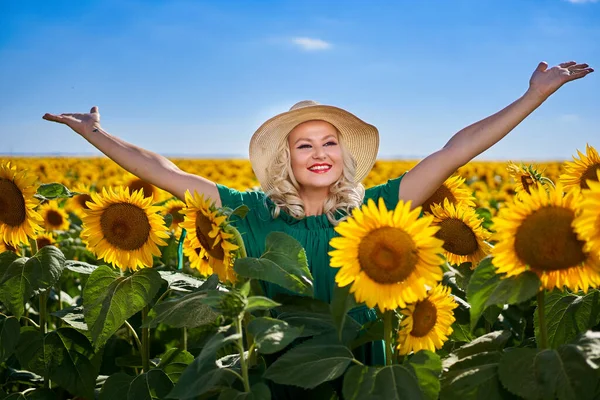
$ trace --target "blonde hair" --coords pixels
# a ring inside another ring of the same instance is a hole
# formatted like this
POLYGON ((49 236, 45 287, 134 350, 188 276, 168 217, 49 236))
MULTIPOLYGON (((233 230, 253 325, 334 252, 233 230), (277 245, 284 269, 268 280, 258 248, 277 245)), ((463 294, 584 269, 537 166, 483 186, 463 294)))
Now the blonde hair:
MULTIPOLYGON (((273 218, 277 218, 282 210, 296 219, 301 219, 305 217, 304 203, 299 195, 300 186, 293 173, 291 162, 290 150, 287 139, 282 141, 276 153, 277 154, 270 169, 271 173, 272 187, 266 194, 274 204, 272 212, 273 218)), ((348 217, 352 209, 361 206, 364 198, 365 192, 364 186, 360 183, 354 183, 357 163, 351 153, 345 149, 342 135, 338 132, 338 142, 342 149, 343 172, 339 179, 330 186, 330 192, 324 204, 324 213, 334 226, 348 217)))

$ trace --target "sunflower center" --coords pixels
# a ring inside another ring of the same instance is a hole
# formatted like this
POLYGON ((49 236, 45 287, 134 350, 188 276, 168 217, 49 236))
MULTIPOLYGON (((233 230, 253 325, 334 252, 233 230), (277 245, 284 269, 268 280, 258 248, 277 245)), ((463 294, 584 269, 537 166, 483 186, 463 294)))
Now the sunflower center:
POLYGON ((89 209, 89 208, 85 202, 92 201, 92 200, 91 196, 88 194, 84 194, 76 196, 76 200, 79 205, 84 209, 89 209))
POLYGON ((179 211, 183 208, 179 206, 177 207, 173 207, 169 212, 172 216, 173 220, 171 221, 175 224, 178 224, 184 221, 184 215, 179 211))
POLYGON ((600 170, 600 164, 595 164, 590 166, 589 166, 586 170, 581 176, 580 187, 583 189, 589 189, 589 187, 586 180, 597 181, 598 181, 597 175, 597 171, 600 170))
POLYGON ((54 210, 49 210, 46 214, 46 219, 51 226, 58 226, 62 225, 64 220, 62 215, 58 212, 54 210))
POLYGON ((522 175, 521 178, 521 183, 525 191, 529 194, 530 194, 530 187, 533 186, 534 182, 534 180, 528 175, 522 175))
POLYGON ((38 249, 40 249, 44 247, 52 244, 52 242, 47 238, 43 237, 41 238, 37 238, 36 241, 38 249))
POLYGON ((120 249, 129 251, 141 248, 149 239, 151 228, 148 218, 144 210, 134 205, 126 203, 112 204, 106 208, 101 217, 100 222, 102 232, 107 241, 112 245, 120 249))
POLYGON ((416 303, 414 312, 412 316, 413 320, 413 327, 411 333, 412 336, 417 337, 422 337, 427 335, 432 330, 436 323, 437 319, 437 309, 433 303, 430 300, 426 299, 416 303))
POLYGON ((534 270, 549 271, 561 270, 576 266, 586 260, 586 256, 583 250, 584 242, 577 239, 576 234, 571 226, 574 219, 574 213, 572 209, 556 206, 546 206, 535 211, 524 220, 518 228, 515 237, 515 249, 517 256, 534 270))
POLYGON ((215 240, 214 238, 210 238, 209 234, 213 228, 211 220, 207 217, 199 210, 196 214, 196 235, 199 241, 202 246, 208 253, 212 257, 219 260, 223 260, 225 256, 224 252, 221 246, 216 246, 214 249, 213 247, 215 240))
POLYGON ((447 198, 451 204, 456 204, 457 200, 451 191, 443 183, 422 205, 424 212, 431 212, 431 207, 435 204, 443 204, 445 198, 447 198))
POLYGON ((152 185, 149 183, 145 181, 140 179, 137 179, 132 181, 129 185, 129 187, 132 193, 133 192, 139 190, 143 190, 143 196, 146 198, 152 197, 154 193, 154 189, 152 185))
POLYGON ((360 241, 358 256, 361 268, 370 278, 379 283, 384 284, 390 284, 400 282, 406 279, 414 271, 418 261, 417 249, 411 237, 402 229, 390 227, 383 227, 372 231, 360 241))
POLYGON ((11 180, 0 178, 0 222, 12 227, 21 225, 26 219, 26 205, 22 193, 16 184, 14 184, 11 180))
POLYGON ((436 233, 436 237, 444 241, 443 248, 450 253, 463 256, 470 255, 477 251, 478 247, 478 244, 476 236, 470 227, 461 220, 456 218, 449 218, 442 221, 440 224, 441 229, 436 233))

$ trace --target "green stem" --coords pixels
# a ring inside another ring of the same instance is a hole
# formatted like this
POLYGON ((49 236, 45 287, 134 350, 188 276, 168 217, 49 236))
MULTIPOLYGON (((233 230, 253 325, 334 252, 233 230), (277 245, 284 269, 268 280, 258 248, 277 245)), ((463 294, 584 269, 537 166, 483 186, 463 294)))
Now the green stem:
POLYGON ((39 294, 39 324, 42 335, 46 335, 46 321, 47 317, 46 314, 48 295, 48 291, 44 291, 39 294))
POLYGON ((386 365, 392 365, 392 360, 393 356, 392 349, 393 344, 392 341, 392 311, 390 310, 385 311, 383 316, 384 324, 384 340, 386 360, 386 365))
POLYGON ((39 329, 40 329, 40 326, 34 321, 29 318, 30 317, 25 316, 21 316, 21 319, 23 319, 27 322, 31 324, 35 327, 39 329))
POLYGON ((547 340, 547 328, 545 318, 545 290, 540 290, 537 295, 538 313, 540 343, 538 343, 538 348, 544 349, 548 349, 547 340))
POLYGON ((29 239, 29 241, 31 248, 31 256, 33 257, 38 251, 37 241, 34 239, 29 239))
POLYGON ((134 338, 135 341, 139 352, 142 353, 142 343, 141 343, 138 335, 134 328, 130 325, 128 321, 125 321, 125 324, 134 338))
MULTIPOLYGON (((57 291, 58 303, 58 310, 60 311, 63 309, 62 304, 62 292, 60 286, 60 279, 59 282, 56 286, 55 289, 57 291)), ((61 327, 62 323, 62 322, 61 318, 57 317, 56 318, 56 327, 57 329, 61 327)))
MULTIPOLYGON (((148 372, 150 368, 149 357, 149 349, 150 345, 149 341, 150 337, 149 333, 149 328, 142 328, 142 363, 143 373, 148 372)), ((142 324, 145 324, 147 320, 149 309, 147 305, 142 309, 142 324)))
POLYGON ((180 349, 186 351, 187 351, 187 342, 188 340, 187 329, 188 328, 184 327, 182 329, 182 335, 180 345, 180 349))
POLYGON ((231 229, 231 232, 234 236, 236 243, 239 247, 239 250, 240 258, 244 258, 247 257, 247 253, 245 247, 243 239, 241 236, 240 232, 235 228, 233 226, 229 226, 229 229, 231 229))
POLYGON ((242 317, 237 318, 236 324, 236 328, 237 332, 240 336, 238 340, 238 347, 240 354, 240 362, 245 392, 248 393, 250 392, 249 378, 248 373, 248 369, 245 357, 244 351, 244 347, 242 331, 242 317))
POLYGON ((248 366, 251 367, 257 364, 257 355, 255 349, 255 344, 253 335, 249 333, 247 328, 250 321, 249 317, 251 316, 247 313, 244 313, 243 322, 243 327, 246 333, 246 345, 248 348, 248 366))

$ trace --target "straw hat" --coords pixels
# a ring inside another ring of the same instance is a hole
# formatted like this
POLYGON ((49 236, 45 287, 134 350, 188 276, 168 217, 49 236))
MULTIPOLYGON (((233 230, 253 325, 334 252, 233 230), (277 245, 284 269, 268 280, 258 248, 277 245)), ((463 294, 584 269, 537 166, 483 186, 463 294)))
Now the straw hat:
POLYGON ((272 183, 269 178, 268 170, 271 166, 277 151, 282 141, 287 140, 287 136, 291 130, 301 123, 312 120, 322 120, 330 123, 337 128, 343 138, 345 147, 352 155, 357 163, 355 183, 361 182, 368 174, 375 163, 379 145, 379 136, 377 128, 363 121, 354 115, 342 109, 332 106, 319 104, 309 99, 295 104, 289 111, 279 114, 263 123, 253 135, 250 142, 249 151, 249 156, 254 172, 264 191, 272 190, 272 183))

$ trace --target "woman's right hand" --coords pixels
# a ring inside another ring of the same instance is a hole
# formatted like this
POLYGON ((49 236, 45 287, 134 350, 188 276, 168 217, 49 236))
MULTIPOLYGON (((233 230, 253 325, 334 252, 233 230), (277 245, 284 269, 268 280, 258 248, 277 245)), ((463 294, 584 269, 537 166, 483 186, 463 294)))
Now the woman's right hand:
POLYGON ((81 135, 90 134, 100 128, 100 114, 97 106, 91 107, 90 113, 65 113, 58 115, 46 113, 43 117, 43 119, 64 124, 68 126, 81 135))

